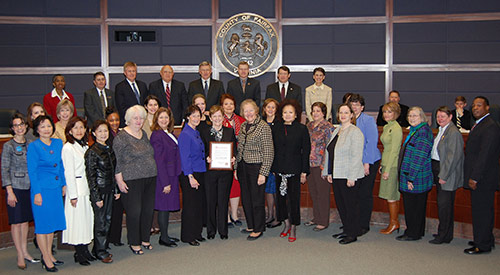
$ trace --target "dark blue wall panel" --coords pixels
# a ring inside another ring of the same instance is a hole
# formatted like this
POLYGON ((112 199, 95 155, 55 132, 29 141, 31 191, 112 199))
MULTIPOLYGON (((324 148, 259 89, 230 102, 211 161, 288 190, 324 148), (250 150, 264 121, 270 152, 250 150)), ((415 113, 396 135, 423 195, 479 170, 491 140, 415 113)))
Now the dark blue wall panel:
POLYGON ((443 14, 466 13, 496 12, 500 12, 500 1, 494 0, 476 0, 472 1, 466 0, 394 0, 394 15, 407 15, 430 14, 443 14))
POLYGON ((460 95, 465 96, 469 104, 476 95, 484 95, 490 100, 490 104, 500 104, 500 94, 498 90, 500 86, 500 72, 395 72, 393 88, 401 92, 401 103, 411 106, 421 106, 425 111, 430 112, 442 105, 453 107, 454 98, 460 95))
POLYGON ((496 63, 500 62, 500 51, 497 50, 500 46, 500 21, 489 21, 485 22, 461 22, 439 23, 425 23, 395 24, 394 31, 394 63, 425 63, 496 63))
POLYGON ((150 0, 146 1, 126 0, 108 0, 108 16, 111 18, 211 18, 211 1, 201 0, 185 0, 181 1, 171 0, 150 0))
POLYGON ((219 0, 219 18, 228 18, 236 14, 245 12, 249 12, 258 14, 266 18, 275 18, 275 0, 254 0, 249 3, 249 1, 241 0, 219 0))
POLYGON ((141 65, 161 65, 165 64, 178 65, 197 65, 203 60, 207 60, 211 61, 211 27, 132 27, 111 27, 109 35, 112 42, 110 42, 110 65, 121 65, 128 60, 132 60, 141 65), (147 31, 156 31, 156 41, 152 42, 114 42, 115 31, 147 31))
POLYGON ((283 26, 283 64, 370 64, 385 63, 385 26, 382 24, 361 24, 357 25, 339 25, 317 26, 283 26))
POLYGON ((313 2, 300 0, 287 0, 283 2, 283 18, 290 18, 313 17, 338 17, 361 16, 381 16, 385 15, 385 0, 348 0, 350 1, 342 0, 317 0, 313 2))
POLYGON ((8 67, 37 66, 100 66, 100 30, 98 26, 82 26, 28 25, 0 25, 0 33, 2 33, 0 40, 0 66, 8 67))
POLYGON ((87 0, 83 1, 79 0, 17 0, 13 1, 9 0, 0 1, 0 15, 7 16, 27 16, 50 17, 100 17, 100 0, 87 0))

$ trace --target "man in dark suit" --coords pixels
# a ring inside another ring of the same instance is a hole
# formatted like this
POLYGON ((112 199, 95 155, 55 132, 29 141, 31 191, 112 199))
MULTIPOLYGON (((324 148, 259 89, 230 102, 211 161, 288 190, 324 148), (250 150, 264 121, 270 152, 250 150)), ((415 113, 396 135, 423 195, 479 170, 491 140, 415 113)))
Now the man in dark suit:
POLYGON ((251 99, 255 101, 258 107, 260 106, 261 96, 261 92, 260 83, 257 79, 249 78, 249 64, 245 61, 241 61, 238 65, 238 77, 228 82, 227 93, 233 95, 236 102, 235 111, 239 116, 240 106, 241 102, 246 99, 251 99))
POLYGON ((289 79, 291 75, 290 70, 287 66, 281 66, 278 70, 278 82, 268 85, 266 90, 266 94, 265 98, 272 98, 276 100, 281 103, 285 99, 294 99, 298 101, 301 106, 303 106, 302 97, 302 90, 300 86, 296 84, 289 82, 289 79))
POLYGON ((187 94, 184 83, 173 79, 174 73, 173 68, 169 65, 164 65, 160 71, 161 79, 160 79, 149 84, 149 94, 154 95, 160 99, 161 106, 171 109, 174 119, 175 125, 182 125, 183 116, 184 112, 188 105, 187 94))
POLYGON ((106 120, 106 108, 114 108, 115 105, 114 100, 114 92, 111 90, 105 88, 106 84, 106 80, 105 76, 103 72, 96 72, 93 76, 93 82, 95 87, 88 90, 84 92, 84 105, 85 115, 87 119, 88 124, 88 128, 91 128, 94 122, 99 119, 106 120))
POLYGON ((494 200, 495 192, 499 186, 500 127, 492 118, 489 113, 489 104, 488 99, 482 96, 477 96, 474 100, 472 106, 472 113, 476 121, 470 132, 466 145, 464 167, 464 187, 470 189, 471 195, 471 204, 473 231, 474 241, 468 243, 473 246, 463 251, 467 254, 478 254, 490 252, 495 242, 493 234, 494 220, 494 200))
MULTIPOLYGON (((406 127, 410 126, 409 122, 408 122, 407 118, 409 107, 405 105, 399 103, 400 101, 400 94, 398 91, 394 90, 389 93, 389 101, 392 102, 399 104, 401 109, 401 113, 399 117, 395 120, 400 124, 401 127, 406 127)), ((378 115, 377 118, 377 126, 383 126, 388 123, 383 119, 383 114, 382 109, 383 105, 381 105, 379 109, 378 115)))
POLYGON ((126 62, 123 67, 124 71, 125 79, 119 83, 115 87, 115 99, 116 107, 120 116, 120 127, 125 127, 125 114, 128 108, 135 105, 143 105, 144 101, 148 95, 148 91, 147 86, 143 81, 136 80, 137 74, 137 65, 133 62, 126 62))
POLYGON ((225 92, 224 89, 223 84, 221 81, 211 78, 212 70, 211 64, 207 61, 203 61, 203 62, 199 64, 199 73, 202 78, 190 82, 188 90, 188 103, 191 104, 192 102, 192 98, 197 94, 203 94, 206 99, 206 110, 209 110, 211 106, 219 104, 220 98, 225 92))

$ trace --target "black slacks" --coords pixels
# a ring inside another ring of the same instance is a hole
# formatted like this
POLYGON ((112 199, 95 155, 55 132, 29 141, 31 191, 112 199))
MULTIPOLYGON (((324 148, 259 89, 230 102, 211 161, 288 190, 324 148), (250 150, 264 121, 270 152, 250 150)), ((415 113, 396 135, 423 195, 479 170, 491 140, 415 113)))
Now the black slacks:
POLYGON ((109 231, 107 239, 109 243, 119 243, 121 242, 121 238, 123 225, 123 215, 124 209, 121 197, 117 200, 113 199, 112 206, 111 222, 109 231))
POLYGON ((453 238, 454 232, 454 207, 455 195, 456 191, 449 191, 443 190, 439 182, 440 162, 432 159, 432 168, 434 179, 434 183, 436 186, 437 194, 438 216, 439 222, 437 235, 436 239, 446 242, 450 242, 453 238))
POLYGON ((428 195, 428 191, 421 193, 412 193, 401 191, 403 198, 403 202, 405 214, 405 220, 407 229, 405 231, 405 235, 414 238, 420 238, 425 235, 426 208, 427 201, 428 195))
POLYGON ((238 169, 237 171, 241 189, 241 200, 247 223, 248 229, 253 229, 254 232, 265 232, 265 183, 259 186, 257 182, 261 165, 260 163, 256 164, 249 164, 242 161, 238 163, 238 169))
POLYGON ((481 191, 475 190, 471 190, 471 202, 472 218, 474 242, 475 246, 481 250, 490 251, 492 246, 494 245, 495 239, 493 235, 494 219, 494 202, 495 190, 487 190, 481 191))
POLYGON ((361 228, 369 230, 370 228, 370 224, 373 207, 373 191, 375 179, 380 165, 380 159, 374 163, 369 165, 369 175, 366 176, 358 180, 356 183, 360 185, 359 190, 359 196, 360 218, 360 224, 361 228))
POLYGON ((356 181, 354 187, 347 187, 347 179, 333 179, 334 192, 334 196, 341 220, 343 225, 343 230, 346 235, 350 237, 357 237, 360 233, 359 210, 359 199, 358 201, 360 184, 356 181))
POLYGON ((129 245, 135 245, 133 246, 141 245, 141 242, 149 242, 150 238, 150 230, 152 223, 155 200, 156 177, 146 178, 126 181, 128 188, 128 193, 122 193, 121 197, 126 214, 127 236, 129 245))
POLYGON ((194 172, 193 175, 200 185, 197 189, 191 187, 188 177, 183 173, 179 176, 180 184, 182 191, 182 202, 181 225, 181 242, 191 242, 202 237, 203 221, 203 212, 207 210, 203 208, 204 193, 203 193, 201 188, 204 184, 204 173, 194 172))
POLYGON ((109 256, 109 254, 106 250, 106 244, 107 236, 109 232, 111 221, 112 208, 113 204, 114 196, 112 193, 102 195, 103 205, 100 209, 95 203, 92 203, 93 210, 94 214, 94 245, 92 250, 94 255, 96 255, 98 259, 103 259, 109 256))
POLYGON ((276 193, 277 203, 276 207, 277 211, 277 217, 278 221, 283 221, 289 219, 292 225, 300 225, 301 220, 300 213, 300 174, 288 178, 287 183, 287 192, 283 197, 280 193, 280 185, 282 181, 282 177, 276 174, 276 193))
POLYGON ((229 197, 232 184, 233 175, 233 171, 207 171, 205 174, 205 189, 207 209, 207 235, 211 236, 216 234, 218 229, 219 234, 227 236, 228 234, 228 225, 227 221, 229 197))

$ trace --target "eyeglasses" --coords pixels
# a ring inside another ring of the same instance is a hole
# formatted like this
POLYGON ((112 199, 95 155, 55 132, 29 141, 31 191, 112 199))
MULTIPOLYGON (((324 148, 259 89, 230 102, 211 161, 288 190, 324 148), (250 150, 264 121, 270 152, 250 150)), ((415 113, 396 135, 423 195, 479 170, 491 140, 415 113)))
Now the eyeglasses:
POLYGON ((25 123, 22 123, 18 124, 13 124, 12 128, 13 127, 14 128, 21 127, 25 125, 25 123))

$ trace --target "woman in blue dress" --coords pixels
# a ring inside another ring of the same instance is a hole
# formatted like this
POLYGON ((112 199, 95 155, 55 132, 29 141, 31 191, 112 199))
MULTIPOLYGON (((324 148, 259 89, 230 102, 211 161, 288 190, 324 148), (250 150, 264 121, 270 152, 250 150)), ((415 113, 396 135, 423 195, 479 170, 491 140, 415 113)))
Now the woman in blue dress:
POLYGON ((27 154, 28 172, 31 182, 31 192, 32 208, 35 224, 35 232, 40 250, 42 254, 42 266, 48 271, 53 272, 57 271, 56 265, 60 265, 64 263, 55 259, 51 250, 53 240, 54 232, 66 229, 66 223, 64 213, 63 200, 62 198, 65 192, 65 185, 64 168, 62 162, 61 153, 63 145, 62 140, 51 138, 55 129, 54 124, 50 116, 43 115, 38 117, 33 124, 34 134, 38 139, 29 144, 27 154))

